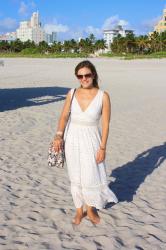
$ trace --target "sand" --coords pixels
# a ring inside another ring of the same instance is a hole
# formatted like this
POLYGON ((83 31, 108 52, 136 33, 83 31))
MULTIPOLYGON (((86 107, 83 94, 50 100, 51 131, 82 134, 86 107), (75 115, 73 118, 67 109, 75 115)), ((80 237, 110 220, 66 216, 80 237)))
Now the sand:
POLYGON ((83 219, 81 225, 74 231, 71 225, 71 221, 75 214, 75 210, 70 191, 70 186, 66 166, 62 169, 48 168, 47 163, 47 154, 48 146, 54 134, 67 91, 71 88, 80 86, 74 76, 74 68, 81 59, 9 59, 4 59, 4 66, 0 66, 0 153, 0 195, 1 199, 0 214, 0 250, 22 250, 26 249, 37 250, 50 249, 54 250, 65 249, 95 250, 134 249, 166 249, 166 160, 166 103, 166 82, 165 78, 166 60, 141 60, 129 61, 103 58, 95 59, 90 59, 96 66, 100 79, 100 87, 111 95, 112 111, 106 158, 108 184, 120 200, 118 204, 109 204, 103 209, 99 211, 101 222, 97 227, 93 227, 88 218, 83 219))

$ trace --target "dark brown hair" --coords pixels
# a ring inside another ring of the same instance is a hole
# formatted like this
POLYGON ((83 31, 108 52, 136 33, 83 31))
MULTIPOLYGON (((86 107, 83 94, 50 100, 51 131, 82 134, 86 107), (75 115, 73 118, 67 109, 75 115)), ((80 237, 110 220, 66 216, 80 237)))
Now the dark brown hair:
POLYGON ((92 73, 94 78, 93 79, 93 86, 97 88, 99 88, 98 81, 98 75, 95 67, 90 61, 86 60, 81 62, 75 67, 75 74, 77 77, 77 74, 80 69, 85 67, 91 70, 91 74, 92 73))

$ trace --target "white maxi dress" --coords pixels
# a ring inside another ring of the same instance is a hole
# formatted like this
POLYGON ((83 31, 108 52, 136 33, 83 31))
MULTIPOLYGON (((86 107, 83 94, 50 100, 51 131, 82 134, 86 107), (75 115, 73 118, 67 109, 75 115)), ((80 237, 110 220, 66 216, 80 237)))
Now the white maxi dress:
MULTIPOLYGON (((68 175, 70 180, 71 188, 71 192, 74 204, 77 209, 86 204, 90 206, 96 207, 96 209, 103 209, 108 202, 113 202, 117 204, 118 200, 114 193, 110 190, 107 183, 106 174, 106 167, 104 161, 98 164, 96 161, 96 155, 100 145, 101 139, 101 131, 99 126, 99 122, 101 115, 102 105, 103 91, 99 89, 97 93, 85 111, 82 110, 75 96, 73 98, 71 109, 71 113, 65 133, 65 152, 67 168, 68 175)), ((71 97, 72 97, 74 89, 70 89, 71 97)))

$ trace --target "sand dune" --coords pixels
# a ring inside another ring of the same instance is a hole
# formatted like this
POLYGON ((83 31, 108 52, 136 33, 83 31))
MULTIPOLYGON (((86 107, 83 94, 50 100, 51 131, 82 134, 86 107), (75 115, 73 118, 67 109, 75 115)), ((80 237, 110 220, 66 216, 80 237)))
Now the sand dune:
POLYGON ((166 91, 165 76, 166 60, 142 60, 128 61, 105 59, 90 59, 96 65, 100 78, 100 87, 110 93, 112 104, 112 113, 106 159, 108 183, 119 199, 119 204, 108 204, 105 209, 100 210, 101 223, 94 228, 86 217, 75 232, 70 224, 75 212, 70 191, 70 185, 66 169, 59 169, 49 168, 46 161, 48 145, 53 136, 66 93, 72 87, 77 87, 78 83, 74 76, 74 68, 81 59, 4 59, 4 67, 0 67, 0 148, 0 182, 1 186, 0 193, 1 197, 0 216, 0 250, 22 250, 26 249, 39 250, 79 249, 84 250, 145 249, 162 250, 166 249, 166 160, 166 91))

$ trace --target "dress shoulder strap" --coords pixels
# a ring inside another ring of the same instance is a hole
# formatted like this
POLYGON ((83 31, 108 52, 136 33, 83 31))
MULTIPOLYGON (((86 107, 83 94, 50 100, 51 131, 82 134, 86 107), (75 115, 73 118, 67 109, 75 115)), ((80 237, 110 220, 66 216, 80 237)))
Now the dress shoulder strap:
POLYGON ((99 102, 100 107, 102 110, 103 103, 103 99, 104 93, 105 91, 101 89, 100 89, 99 102))
POLYGON ((70 96, 72 99, 72 97, 74 93, 75 88, 71 88, 73 89, 70 89, 70 96))
POLYGON ((74 89, 73 87, 71 90, 70 88, 70 97, 72 98, 73 93, 74 89))
POLYGON ((100 99, 102 103, 104 92, 103 90, 99 89, 100 93, 100 99))
POLYGON ((72 88, 70 91, 70 98, 71 96, 70 100, 71 98, 71 102, 72 104, 72 100, 73 100, 76 89, 77 88, 72 88))

